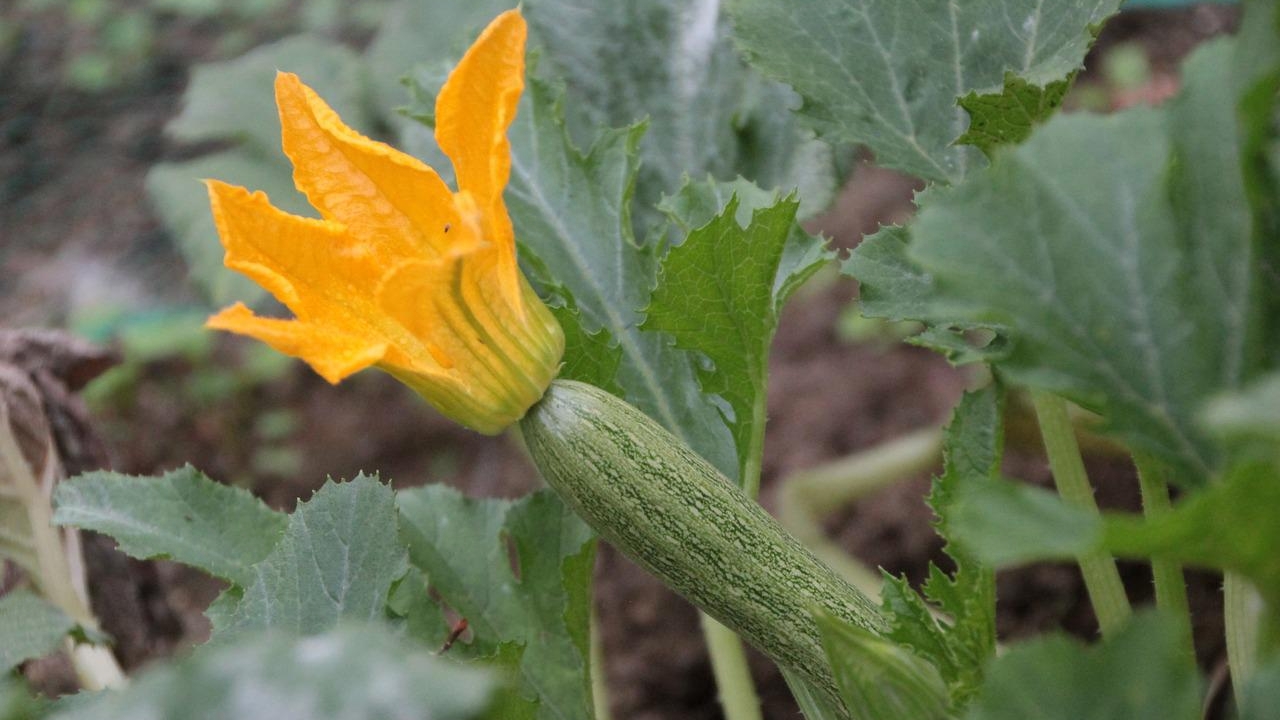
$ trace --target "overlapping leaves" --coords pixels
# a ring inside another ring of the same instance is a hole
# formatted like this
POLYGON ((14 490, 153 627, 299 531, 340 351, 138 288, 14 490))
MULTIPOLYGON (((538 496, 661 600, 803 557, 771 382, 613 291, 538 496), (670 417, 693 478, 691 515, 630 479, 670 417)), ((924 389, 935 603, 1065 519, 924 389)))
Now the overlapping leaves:
POLYGON ((879 163, 936 182, 955 183, 985 164, 978 148, 955 143, 969 128, 966 107, 983 109, 983 120, 1011 126, 1039 121, 1056 106, 1043 100, 1061 91, 1055 86, 1079 68, 1092 41, 1092 29, 1117 10, 1120 0, 1091 0, 1087 2, 1044 2, 1040 0, 984 0, 966 3, 942 0, 820 0, 798 4, 766 0, 730 0, 736 39, 754 66, 793 87, 805 101, 800 111, 822 135, 836 144, 857 143, 872 149, 879 163), (979 96, 995 96, 991 103, 979 103, 979 96), (993 105, 999 115, 986 112, 993 105))
MULTIPOLYGON (((405 627, 421 649, 437 650, 450 629, 436 597, 470 620, 472 632, 454 653, 514 670, 522 679, 521 696, 507 701, 538 712, 531 717, 586 718, 591 704, 586 662, 587 602, 593 547, 588 530, 549 493, 539 493, 518 503, 468 500, 446 487, 431 486, 397 494, 376 478, 362 475, 349 482, 327 484, 288 515, 270 510, 246 492, 219 485, 189 467, 155 478, 130 477, 104 472, 87 474, 58 486, 56 521, 115 536, 124 551, 142 558, 172 558, 223 578, 233 584, 207 611, 214 624, 214 645, 238 647, 264 632, 280 638, 320 635, 351 623, 405 627), (519 580, 512 574, 506 542, 518 548, 519 580)), ((176 688, 163 684, 127 703, 177 702, 176 688)), ((253 647, 282 662, 297 647, 283 640, 253 647)), ((382 650, 355 644, 352 652, 370 652, 370 662, 380 662, 382 650)), ((243 676, 220 676, 218 682, 243 682, 243 676)))
POLYGON ((883 232, 858 252, 849 269, 862 280, 873 312, 924 320, 937 327, 989 327, 1003 336, 997 367, 1020 383, 1051 389, 1103 414, 1110 429, 1132 447, 1171 464, 1182 484, 1199 485, 1218 464, 1217 450, 1193 422, 1196 410, 1213 393, 1239 384, 1259 364, 1256 249, 1242 182, 1237 135, 1222 130, 1235 125, 1229 82, 1233 46, 1225 40, 1202 50, 1187 64, 1184 94, 1164 110, 1133 110, 1106 118, 1070 116, 1053 120, 1021 147, 999 153, 992 168, 957 187, 931 190, 920 199, 921 213, 910 229, 883 232))

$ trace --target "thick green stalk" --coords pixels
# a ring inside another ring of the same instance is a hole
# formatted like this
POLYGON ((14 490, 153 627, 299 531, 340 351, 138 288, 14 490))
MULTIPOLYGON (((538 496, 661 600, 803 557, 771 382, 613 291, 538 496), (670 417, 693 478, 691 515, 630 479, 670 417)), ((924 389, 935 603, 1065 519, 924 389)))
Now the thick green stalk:
POLYGON ((742 641, 733 631, 704 613, 701 617, 702 629, 712 663, 712 667, 724 716, 728 720, 762 720, 761 706, 748 665, 742 641))
POLYGON ((593 606, 589 616, 589 664, 592 690, 593 712, 595 720, 612 720, 608 694, 608 686, 604 663, 603 639, 601 634, 598 614, 593 606))
MULTIPOLYGON (((1183 635, 1187 649, 1194 653, 1194 647, 1189 606, 1182 566, 1175 560, 1157 557, 1151 560, 1157 606, 1179 620, 1179 632, 1183 635)), ((1145 515, 1151 520, 1172 511, 1165 466, 1144 453, 1135 453, 1133 457, 1137 470, 1145 515)))
POLYGON ((1256 670, 1259 652, 1260 623, 1262 610, 1262 599, 1247 579, 1237 573, 1227 572, 1224 577, 1224 613, 1228 663, 1237 707, 1242 703, 1242 692, 1256 670))
MULTIPOLYGON (((1100 514, 1084 466, 1065 400, 1058 396, 1041 390, 1032 390, 1032 397, 1054 480, 1060 494, 1065 501, 1096 514, 1100 514)), ((1092 552, 1078 558, 1086 586, 1103 635, 1110 635, 1124 624, 1132 612, 1112 556, 1105 552, 1092 552)))
MULTIPOLYGON (((702 629, 718 690, 719 699, 726 720, 762 720, 760 701, 748 665, 743 642, 734 632, 704 613, 700 613, 702 629)), ((753 429, 741 479, 744 492, 754 500, 758 495, 762 465, 767 394, 763 390, 757 394, 753 407, 753 429)))

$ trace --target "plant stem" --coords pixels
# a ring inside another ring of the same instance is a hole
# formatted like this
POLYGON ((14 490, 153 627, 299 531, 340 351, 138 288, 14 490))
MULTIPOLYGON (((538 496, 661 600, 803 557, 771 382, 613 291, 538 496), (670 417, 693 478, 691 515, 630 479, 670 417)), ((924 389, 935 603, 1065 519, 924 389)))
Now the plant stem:
POLYGON ((882 583, 880 576, 856 560, 827 537, 822 524, 825 515, 892 483, 934 468, 941 458, 943 432, 936 427, 919 430, 821 466, 796 473, 782 482, 778 491, 779 521, 822 560, 870 597, 879 597, 882 583))
POLYGON ((590 668, 594 716, 595 720, 611 720, 611 715, 608 694, 608 686, 604 663, 603 641, 598 614, 593 606, 589 618, 589 664, 590 668))
POLYGON ((767 411, 767 394, 762 383, 761 390, 757 393, 752 410, 753 418, 752 432, 749 442, 748 451, 745 462, 741 470, 742 487, 745 493, 753 499, 757 498, 760 486, 767 411))
MULTIPOLYGON (((4 461, 0 478, 7 477, 24 505, 37 567, 32 580, 45 597, 85 629, 93 631, 99 627, 90 609, 87 594, 73 576, 62 537, 52 523, 52 513, 48 498, 42 489, 42 484, 26 461, 13 433, 6 404, 0 398, 0 461, 4 461)), ((97 646, 76 644, 69 639, 66 644, 77 675, 85 690, 98 690, 123 686, 127 680, 109 649, 97 646)))
MULTIPOLYGON (((1041 390, 1032 390, 1032 397, 1054 481, 1064 501, 1100 515, 1084 466, 1065 400, 1058 396, 1041 390)), ((1113 558, 1106 552, 1098 551, 1089 553, 1078 558, 1088 593, 1103 635, 1108 637, 1123 625, 1132 612, 1113 558)))
POLYGON ((742 642, 734 632, 706 614, 701 614, 702 627, 719 693, 719 697, 725 720, 762 720, 760 702, 748 666, 742 642))
POLYGON ((1241 704, 1243 690, 1255 671, 1258 659, 1260 624, 1262 605, 1261 598, 1246 578, 1236 573, 1226 572, 1224 578, 1224 609, 1227 652, 1233 690, 1237 706, 1241 704))
MULTIPOLYGON (((762 720, 760 701, 747 662, 743 643, 734 632, 704 613, 700 613, 702 628, 725 720, 762 720)), ((754 500, 759 490, 767 409, 767 396, 763 380, 754 401, 752 412, 752 432, 745 461, 741 470, 741 480, 743 491, 754 500)))
MULTIPOLYGON (((1194 643, 1186 585, 1181 565, 1176 561, 1168 558, 1154 557, 1151 562, 1157 606, 1178 619, 1179 631, 1183 636, 1188 651, 1194 653, 1194 643)), ((1153 458, 1143 453, 1134 453, 1133 458, 1137 470, 1145 516, 1151 520, 1171 512, 1172 508, 1169 494, 1166 468, 1153 458)))

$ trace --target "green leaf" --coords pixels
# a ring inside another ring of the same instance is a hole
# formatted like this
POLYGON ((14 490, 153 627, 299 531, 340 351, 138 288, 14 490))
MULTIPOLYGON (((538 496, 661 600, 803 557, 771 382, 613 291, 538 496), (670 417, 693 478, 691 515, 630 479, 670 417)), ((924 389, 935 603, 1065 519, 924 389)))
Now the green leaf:
POLYGON ((252 567, 252 580, 243 585, 243 595, 228 618, 230 623, 215 627, 215 639, 269 628, 302 635, 324 632, 347 620, 372 620, 383 618, 392 584, 407 572, 406 552, 398 534, 394 492, 376 478, 361 474, 349 482, 325 484, 311 499, 299 504, 290 517, 283 537, 267 557, 252 567))
MULTIPOLYGON (((739 176, 734 181, 724 182, 708 178, 704 181, 687 181, 675 195, 664 197, 659 208, 673 225, 671 231, 684 237, 669 238, 676 246, 687 244, 690 233, 723 215, 731 199, 738 199, 736 222, 748 230, 755 212, 776 206, 781 200, 777 192, 763 189, 751 181, 739 176)), ((798 222, 792 222, 772 285, 773 313, 777 314, 794 291, 835 256, 822 237, 809 234, 798 222)))
POLYGON ((1265 460, 1280 460, 1280 372, 1271 372, 1251 381, 1238 391, 1214 397, 1205 407, 1200 419, 1207 430, 1229 448, 1233 457, 1250 457, 1265 460))
POLYGON ((1107 519, 1104 544, 1111 552, 1123 557, 1166 557, 1186 564, 1234 571, 1250 579, 1269 604, 1273 615, 1280 616, 1280 558, 1275 551, 1280 545, 1280 523, 1275 522, 1275 508, 1280 506, 1280 467, 1273 463, 1251 463, 1232 468, 1220 482, 1183 500, 1169 513, 1148 520, 1133 516, 1114 516, 1107 519))
POLYGON ((348 48, 318 36, 296 35, 257 48, 235 59, 196 66, 184 94, 182 111, 165 126, 166 134, 184 143, 214 140, 237 140, 261 154, 280 155, 280 126, 272 89, 277 71, 295 72, 333 106, 346 123, 358 129, 368 129, 371 119, 366 111, 365 78, 357 55, 348 48))
MULTIPOLYGON (((956 570, 950 577, 932 564, 923 590, 926 597, 950 617, 950 622, 934 623, 931 617, 920 617, 920 624, 935 636, 941 651, 924 655, 937 665, 948 684, 953 705, 961 707, 976 690, 982 680, 982 669, 996 653, 995 605, 996 599, 994 571, 966 549, 951 527, 957 496, 965 486, 990 480, 998 475, 1003 457, 1003 395, 1001 386, 994 383, 983 389, 967 393, 956 409, 945 433, 943 474, 934 480, 928 503, 936 514, 935 529, 946 542, 945 551, 955 562, 956 570)), ((903 637, 891 634, 892 640, 908 641, 903 637)), ((890 605, 888 591, 886 586, 886 605, 890 605)))
MULTIPOLYGON (((990 482, 998 471, 1002 456, 1002 395, 998 384, 964 395, 945 433, 944 473, 935 480, 929 502, 937 515, 936 528, 947 543, 946 550, 957 566, 951 577, 931 563, 923 595, 949 618, 939 620, 924 599, 912 589, 905 579, 885 574, 881 605, 890 627, 883 637, 914 654, 913 664, 926 663, 937 678, 951 707, 961 707, 975 693, 982 680, 982 670, 995 653, 995 588, 993 571, 968 545, 968 538, 955 527, 963 506, 961 499, 972 485, 990 482)), ((866 653, 876 649, 868 644, 866 653)))
POLYGON ((216 483, 189 465, 159 477, 135 477, 107 471, 90 472, 61 483, 55 491, 54 523, 100 532, 115 539, 121 550, 138 559, 168 558, 244 586, 255 578, 254 565, 266 558, 279 541, 288 521, 285 515, 272 511, 245 490, 216 483))
MULTIPOLYGON (((1193 413, 1209 394, 1231 382, 1229 357, 1239 354, 1243 336, 1232 331, 1221 307, 1201 300, 1197 266, 1190 261, 1165 189, 1164 174, 1169 150, 1162 117, 1154 111, 1137 110, 1105 118, 1078 116, 1056 118, 1024 145, 1000 156, 989 171, 945 192, 930 192, 913 227, 909 255, 932 275, 938 291, 932 314, 999 328, 1012 339, 998 366, 1013 381, 1057 392, 1106 417, 1108 428, 1133 448, 1158 457, 1178 469, 1177 478, 1184 485, 1201 484, 1215 461, 1213 448, 1194 426, 1193 413)), ((1236 262, 1247 262, 1248 252, 1233 256, 1236 262)), ((1216 241, 1219 248, 1231 243, 1224 237, 1216 241)))
POLYGON ((839 700, 831 696, 801 675, 783 666, 778 667, 800 709, 805 720, 849 720, 850 716, 839 700))
POLYGON ((1280 26, 1280 6, 1269 0, 1254 0, 1245 4, 1231 76, 1239 100, 1237 108, 1241 134, 1241 162, 1247 196, 1255 224, 1256 253, 1266 288, 1262 314, 1267 324, 1263 337, 1272 339, 1267 348, 1274 358, 1280 350, 1275 339, 1280 338, 1276 325, 1280 316, 1280 244, 1275 240, 1280 237, 1280 127, 1277 123, 1277 115, 1280 111, 1280 26))
POLYGON ((1055 493, 1039 488, 1003 479, 987 479, 968 483, 960 489, 953 502, 949 524, 953 538, 983 562, 995 567, 1003 567, 1035 560, 1072 558, 1088 552, 1101 544, 1103 530, 1101 521, 1096 515, 1066 503, 1055 493))
POLYGON ((1243 699, 1238 720, 1267 720, 1273 717, 1280 704, 1280 659, 1276 659, 1259 668, 1249 679, 1243 693, 1243 699))
POLYGON ((540 74, 564 79, 567 85, 568 125, 577 143, 588 145, 601 127, 627 126, 647 118, 650 129, 638 146, 641 162, 637 184, 635 214, 642 232, 661 218, 653 211, 660 197, 683 185, 683 177, 712 175, 724 181, 742 174, 768 189, 801 187, 807 215, 826 206, 839 186, 833 152, 823 143, 811 140, 799 129, 789 109, 799 103, 788 89, 763 79, 742 63, 730 42, 727 23, 717 3, 682 0, 623 0, 605 4, 555 0, 530 0, 522 6, 540 50, 540 74))
POLYGON ((1002 567, 1036 560, 1067 559, 1100 549, 1125 558, 1165 558, 1189 565, 1237 572, 1251 580, 1273 608, 1280 608, 1280 560, 1274 550, 1280 546, 1280 528, 1273 520, 1275 506, 1280 503, 1280 467, 1274 462, 1245 462, 1231 469, 1221 481, 1187 496, 1169 513, 1150 518, 1130 514, 1108 513, 1101 519, 1066 503, 1053 493, 1025 485, 993 480, 971 484, 960 492, 954 509, 953 530, 966 548, 991 565, 1002 567))
POLYGON ((48 703, 34 696, 20 679, 13 677, 10 673, 0 678, 0 720, 30 720, 47 716, 48 703))
POLYGON ((673 346, 670 336, 641 330, 642 310, 656 281, 658 252, 654 245, 639 246, 634 237, 629 213, 635 180, 637 147, 643 127, 604 131, 585 155, 576 150, 567 136, 553 90, 537 80, 531 80, 510 136, 513 149, 511 181, 505 196, 522 248, 535 256, 551 277, 534 279, 559 289, 578 311, 579 327, 566 331, 572 338, 604 332, 622 353, 615 378, 603 375, 611 363, 586 363, 574 369, 589 371, 575 378, 604 388, 613 383, 625 390, 624 398, 666 427, 727 474, 737 474, 733 440, 713 401, 698 390, 694 356, 673 346))
POLYGON ((781 199, 751 212, 746 223, 739 224, 741 201, 734 193, 717 216, 689 233, 684 242, 670 251, 663 262, 661 279, 652 297, 642 329, 670 333, 679 348, 700 353, 709 360, 697 373, 703 391, 723 398, 731 406, 724 419, 733 431, 740 469, 737 476, 748 480, 747 464, 758 461, 762 441, 769 351, 785 292, 795 286, 794 275, 810 276, 824 261, 820 242, 808 243, 809 237, 794 223, 798 205, 794 198, 781 199), (806 245, 817 245, 817 259, 798 268, 780 268, 794 230, 806 245))
POLYGON ((1002 356, 1006 346, 1003 339, 988 328, 964 320, 937 307, 939 297, 935 279, 907 256, 911 230, 902 226, 883 226, 877 232, 864 238, 844 262, 842 272, 859 280, 859 311, 866 317, 899 321, 912 320, 927 323, 923 331, 906 339, 909 343, 927 347, 943 354, 956 365, 995 360, 1002 356))
POLYGON ((541 491, 516 501, 467 498, 447 486, 435 485, 399 492, 402 533, 408 545, 410 562, 428 577, 432 589, 448 607, 466 619, 475 637, 469 645, 458 642, 449 653, 479 657, 517 654, 522 695, 538 703, 538 718, 590 718, 592 706, 588 665, 587 630, 590 579, 595 547, 590 530, 549 491, 541 491))
POLYGON ((1212 309, 1212 315, 1200 322, 1212 322, 1218 328, 1198 327, 1195 342, 1221 343, 1221 350, 1213 360, 1219 368, 1201 375, 1209 389, 1237 387, 1260 364, 1258 284, 1255 242, 1240 157, 1241 145, 1236 128, 1236 96, 1230 81, 1236 41, 1225 38, 1200 46, 1182 67, 1182 93, 1167 106, 1172 157, 1169 175, 1169 202, 1181 243, 1172 251, 1185 253, 1190 296, 1198 304, 1212 309))
POLYGON ((60 609, 36 595, 23 590, 14 590, 0 597, 0 673, 7 673, 19 664, 27 660, 42 657, 58 649, 66 635, 75 628, 75 622, 60 609))
POLYGON ((957 103, 970 114, 969 128, 954 142, 976 146, 989 157, 996 148, 1003 145, 1018 145, 1029 137, 1034 127, 1052 115, 1062 103, 1074 77, 1074 72, 1063 80, 1052 82, 1042 87, 1028 82, 1011 73, 1005 74, 1003 91, 996 93, 984 93, 972 92, 960 98, 957 103))
POLYGON ((946 685, 935 667, 903 646, 880 638, 864 629, 853 626, 822 612, 814 616, 842 698, 853 717, 863 720, 898 720, 904 718, 923 720, 942 720, 948 717, 949 698, 946 685))
POLYGON ((434 720, 467 720, 483 717, 495 689, 494 675, 477 668, 461 667, 393 636, 380 625, 349 625, 323 634, 300 639, 281 632, 242 635, 233 641, 205 646, 175 663, 155 665, 121 691, 102 694, 67 711, 51 716, 59 720, 186 720, 193 717, 247 720, 275 720, 279 718, 306 718, 310 720, 366 720, 372 718, 430 718, 434 720))
POLYGON ((955 183, 984 162, 977 148, 954 143, 967 129, 966 111, 956 100, 972 93, 999 93, 1008 72, 1037 88, 1062 81, 1078 69, 1093 38, 1093 29, 1118 9, 1119 0, 1094 0, 1082 3, 1046 3, 1041 0, 985 0, 970 2, 872 2, 868 0, 814 0, 802 3, 781 3, 770 0, 730 0, 729 9, 738 43, 751 63, 767 75, 790 84, 805 100, 799 112, 830 142, 864 144, 874 152, 879 163, 933 181, 955 183))
POLYGON ((920 197, 921 211, 909 234, 898 231, 856 254, 850 268, 865 284, 875 314, 933 322, 935 330, 989 328, 1002 336, 985 354, 1011 380, 1062 394, 1107 418, 1107 428, 1134 449, 1157 457, 1176 469, 1175 480, 1187 487, 1202 484, 1219 462, 1217 450, 1196 424, 1196 410, 1211 395, 1237 386, 1255 370, 1258 360, 1257 270, 1236 156, 1232 103, 1221 88, 1228 85, 1232 46, 1219 41, 1198 51, 1186 65, 1184 94, 1161 110, 1136 110, 1105 118, 1081 116, 1055 118, 1021 147, 998 153, 993 167, 960 186, 927 192, 920 197))
POLYGON ((1174 619, 1152 614, 1138 615, 1115 636, 1092 648, 1061 636, 1039 639, 1014 647, 997 660, 988 671, 986 683, 966 716, 967 720, 1081 720, 1195 720, 1200 717, 1202 682, 1196 670, 1190 648, 1184 647, 1174 619))

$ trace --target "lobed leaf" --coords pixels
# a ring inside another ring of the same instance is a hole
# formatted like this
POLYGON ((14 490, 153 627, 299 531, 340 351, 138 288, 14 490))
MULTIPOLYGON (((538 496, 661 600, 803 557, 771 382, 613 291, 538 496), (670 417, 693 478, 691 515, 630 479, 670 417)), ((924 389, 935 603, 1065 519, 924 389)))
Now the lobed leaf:
POLYGON ((393 636, 380 625, 348 625, 303 639, 279 631, 243 635, 232 641, 202 647, 175 663, 158 665, 142 674, 121 691, 95 695, 51 716, 57 720, 188 720, 198 708, 199 717, 245 720, 364 720, 368 718, 454 720, 470 720, 485 717, 496 688, 493 675, 478 668, 460 667, 393 636))
MULTIPOLYGON (((590 718, 592 705, 587 640, 590 581, 595 545, 591 531, 549 491, 541 491, 516 501, 468 498, 445 486, 433 485, 399 492, 398 502, 403 537, 409 548, 410 562, 428 578, 431 589, 449 609, 466 619, 473 638, 455 645, 449 653, 475 657, 495 657, 518 668, 522 696, 536 705, 536 718, 590 718)), ((421 628, 421 622, 409 616, 409 626, 421 628)), ((433 637, 432 628, 426 628, 426 636, 433 637)))
POLYGON ((674 339, 676 347, 698 353, 707 359, 697 374, 703 391, 724 399, 730 407, 722 413, 734 436, 740 469, 736 477, 751 480, 745 467, 760 450, 758 442, 763 432, 768 353, 785 295, 827 261, 821 242, 804 232, 795 222, 798 205, 794 198, 763 198, 744 187, 745 201, 734 190, 722 206, 716 197, 689 198, 714 193, 715 184, 689 184, 675 201, 685 217, 672 216, 687 226, 701 222, 696 216, 718 206, 715 217, 689 231, 684 241, 671 250, 663 260, 660 281, 651 298, 642 329, 666 332, 674 339))
POLYGON ((54 494, 55 507, 54 522, 102 533, 115 539, 123 552, 140 559, 168 558, 241 585, 249 585, 255 576, 254 565, 265 559, 280 540, 288 522, 286 516, 271 510, 245 490, 218 484, 188 465, 159 477, 135 477, 107 471, 90 472, 59 484, 54 494))
POLYGON ((984 558, 968 546, 969 539, 955 527, 964 504, 959 500, 970 487, 988 482, 997 474, 1002 456, 1003 436, 1001 388, 995 384, 963 396, 944 435, 944 473, 935 479, 929 502, 937 517, 936 529, 947 542, 946 551, 956 564, 956 571, 950 576, 931 564, 923 598, 902 579, 886 575, 882 593, 882 605, 891 627, 884 637, 913 654, 916 663, 926 663, 943 685, 948 707, 962 707, 981 685, 983 668, 995 654, 995 574, 984 558), (945 620, 936 618, 925 597, 947 616, 945 620))
POLYGON ((330 630, 346 620, 371 621, 383 618, 392 584, 406 573, 408 567, 405 548, 399 538, 394 492, 376 478, 362 474, 347 483, 327 482, 310 500, 300 503, 288 519, 287 530, 269 555, 253 566, 234 609, 224 606, 221 613, 215 613, 215 639, 258 630, 281 630, 301 636, 330 630))
MULTIPOLYGON (((832 144, 863 143, 875 153, 878 163, 936 182, 955 183, 985 164, 977 148, 956 143, 969 126, 965 108, 956 101, 974 93, 999 95, 1009 74, 1048 94, 1056 92, 1052 87, 1079 69, 1093 37, 1093 29, 1118 9, 1119 0, 1093 0, 1077 3, 1047 3, 1042 0, 984 0, 965 2, 938 0, 821 0, 801 3, 780 3, 769 0, 730 0, 728 7, 738 44, 756 68, 794 88, 804 100, 799 112, 832 144)), ((991 125, 994 111, 1004 109, 1008 125, 1017 124, 1026 113, 1019 104, 989 103, 982 119, 991 125)))
POLYGON ((1180 469, 1185 482, 1200 483, 1211 464, 1211 449, 1188 420, 1205 389, 1215 387, 1218 355, 1231 349, 1216 341, 1218 308, 1198 302, 1190 291, 1190 268, 1176 244, 1176 227, 1163 197, 1163 169, 1168 153, 1157 113, 1135 111, 1107 118, 1073 116, 1056 119, 1024 146, 1001 156, 990 171, 946 193, 930 193, 913 228, 909 255, 936 278, 941 314, 953 314, 973 323, 1003 326, 1015 341, 998 366, 1014 381, 1056 391, 1107 417, 1110 426, 1134 447, 1164 459, 1180 469))
POLYGON ((44 656, 58 649, 66 637, 77 624, 59 608, 34 594, 23 590, 13 590, 0 597, 0 673, 7 673, 24 661, 44 656))
POLYGON ((1199 485, 1221 464, 1218 450, 1196 423, 1197 409, 1213 394, 1239 386, 1263 361, 1258 255, 1239 165, 1240 143, 1233 132, 1236 100, 1226 79, 1238 52, 1230 40, 1214 42, 1197 51, 1185 66, 1183 95, 1160 110, 1134 110, 1106 118, 1078 116, 1054 119, 1022 146, 997 153, 993 166, 962 185, 920 195, 921 212, 911 230, 883 231, 855 254, 847 269, 862 280, 868 312, 889 317, 919 319, 934 326, 925 341, 968 359, 989 359, 1011 380, 1060 393, 1107 418, 1107 427, 1135 450, 1155 456, 1175 469, 1175 480, 1187 487, 1199 485), (947 331, 989 328, 1000 338, 979 352, 967 347, 947 331))
POLYGON ((1038 639, 1015 646, 992 664, 982 689, 966 716, 967 720, 1022 720, 1033 717, 1043 720, 1194 720, 1201 717, 1202 681, 1196 670, 1190 648, 1184 647, 1178 629, 1171 618, 1153 614, 1137 615, 1116 635, 1091 648, 1061 636, 1038 639))
POLYGON ((769 190, 801 188, 806 215, 827 206, 839 184, 834 152, 825 144, 814 140, 798 127, 790 111, 798 102, 788 88, 761 78, 740 60, 730 41, 728 25, 718 2, 678 0, 622 0, 606 4, 558 0, 530 0, 522 6, 539 49, 543 74, 565 80, 568 94, 568 127, 577 142, 588 145, 601 127, 626 126, 648 118, 649 129, 638 146, 640 168, 637 181, 635 213, 641 233, 662 220, 654 210, 660 197, 677 189, 686 177, 711 175, 724 181, 742 174, 769 190))
MULTIPOLYGON (((594 336, 601 331, 621 352, 614 377, 606 375, 613 363, 569 359, 576 379, 606 388, 611 382, 624 390, 624 398, 665 426, 723 471, 736 476, 736 456, 732 438, 712 399, 700 393, 695 374, 695 357, 673 346, 669 335, 641 331, 642 311, 657 277, 658 247, 638 245, 633 235, 630 214, 636 171, 636 153, 643 127, 604 131, 584 156, 569 140, 553 90, 535 79, 529 85, 510 135, 513 149, 511 181, 505 196, 522 248, 533 254, 550 276, 533 279, 569 297, 558 302, 575 307, 579 326, 566 331, 570 337, 594 336)), ((572 326, 573 316, 561 312, 561 320, 572 326)))

